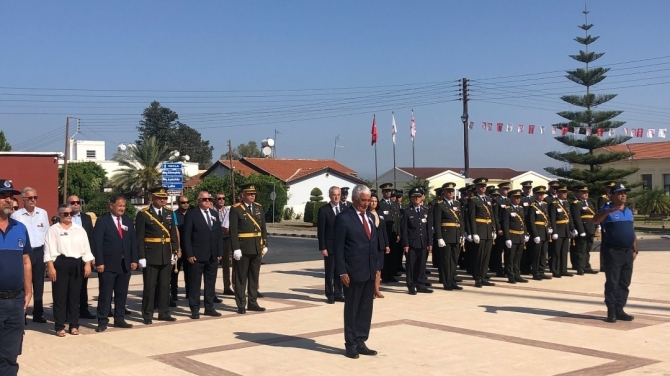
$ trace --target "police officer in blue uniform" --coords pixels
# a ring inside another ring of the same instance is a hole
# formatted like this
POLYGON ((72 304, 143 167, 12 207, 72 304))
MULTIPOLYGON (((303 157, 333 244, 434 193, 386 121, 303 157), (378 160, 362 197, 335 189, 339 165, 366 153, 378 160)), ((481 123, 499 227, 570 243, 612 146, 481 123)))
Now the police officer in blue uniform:
POLYGON ((603 235, 601 250, 606 278, 605 289, 605 301, 607 308, 607 322, 614 323, 618 320, 625 321, 631 321, 635 318, 623 311, 627 301, 632 275, 634 261, 638 253, 637 240, 634 230, 634 220, 632 210, 625 206, 629 189, 622 184, 618 183, 611 188, 610 197, 611 202, 603 206, 593 218, 593 222, 602 226, 603 235))
POLYGON ((27 229, 24 224, 9 217, 12 209, 14 196, 20 194, 8 180, 0 179, 0 230, 3 234, 0 238, 0 359, 0 375, 17 375, 19 368, 17 360, 21 352, 24 330, 24 313, 32 297, 32 275, 31 260, 32 252, 27 229))

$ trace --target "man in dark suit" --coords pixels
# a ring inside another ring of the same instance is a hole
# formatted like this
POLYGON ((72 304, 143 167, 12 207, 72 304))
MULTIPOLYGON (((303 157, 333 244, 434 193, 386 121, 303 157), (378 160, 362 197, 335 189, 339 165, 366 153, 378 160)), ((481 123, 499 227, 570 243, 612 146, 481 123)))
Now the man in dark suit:
POLYGON ((262 206, 255 202, 256 194, 256 188, 254 184, 245 184, 240 187, 242 197, 241 201, 231 207, 229 220, 231 241, 233 252, 235 275, 235 298, 238 309, 238 314, 245 314, 246 310, 255 311, 265 311, 265 307, 260 307, 257 302, 258 295, 259 275, 262 258, 267 252, 267 233, 262 206), (247 289, 248 282, 248 305, 245 293, 247 289))
POLYGON ((426 287, 425 268, 426 270, 426 254, 432 250, 432 229, 431 218, 429 212, 422 204, 424 193, 423 189, 419 187, 413 187, 409 193, 411 205, 405 209, 401 219, 401 239, 404 252, 406 255, 406 279, 409 295, 416 295, 417 291, 423 293, 431 293, 434 291, 426 287))
MULTIPOLYGON (((93 225, 92 218, 87 214, 81 211, 82 206, 80 198, 75 195, 67 197, 67 203, 69 203, 72 208, 72 222, 77 224, 83 227, 87 234, 91 248, 94 248, 93 235, 93 225)), ((80 292, 79 303, 80 318, 85 319, 94 319, 97 317, 88 311, 88 293, 87 289, 88 281, 88 277, 82 277, 82 283, 80 292)))
POLYGON ((222 315, 214 309, 215 289, 218 265, 223 256, 223 237, 220 220, 217 211, 212 209, 213 201, 210 193, 203 191, 198 194, 197 201, 197 207, 189 210, 186 215, 183 230, 184 255, 189 263, 189 270, 188 274, 189 282, 188 286, 189 303, 192 319, 200 319, 200 286, 204 276, 204 295, 205 315, 217 317, 222 315))
POLYGON ((142 314, 144 325, 152 324, 155 304, 157 301, 158 313, 158 320, 165 321, 175 321, 176 319, 171 317, 169 309, 170 287, 170 275, 173 270, 172 262, 176 262, 180 252, 177 231, 172 211, 165 208, 167 200, 167 188, 163 187, 151 188, 151 205, 136 214, 136 229, 139 258, 139 263, 143 268, 143 279, 142 314))
POLYGON ((92 250, 95 257, 95 263, 99 279, 99 290, 97 311, 98 325, 96 332, 106 331, 109 320, 108 316, 111 305, 112 291, 114 295, 114 327, 131 328, 132 324, 125 323, 124 316, 131 271, 137 269, 139 257, 136 242, 136 237, 132 219, 124 215, 126 207, 126 199, 120 195, 115 195, 110 200, 110 213, 104 215, 97 219, 93 232, 94 246, 92 250))
POLYGON ((341 191, 339 187, 332 186, 329 190, 329 194, 330 202, 326 205, 322 206, 318 211, 318 219, 317 236, 319 245, 319 249, 324 258, 325 278, 325 294, 327 298, 327 304, 333 304, 336 300, 344 303, 344 297, 342 291, 342 283, 340 279, 335 277, 335 263, 333 253, 334 224, 336 216, 340 214, 340 197, 341 191))
POLYGON ((377 352, 368 348, 365 343, 368 338, 372 319, 374 286, 376 273, 379 267, 379 256, 378 235, 372 216, 367 210, 371 194, 369 188, 363 185, 356 185, 352 192, 353 204, 347 209, 335 218, 335 237, 333 242, 336 267, 336 273, 343 282, 345 299, 344 310, 344 332, 347 357, 355 359, 361 355, 376 355, 377 352))

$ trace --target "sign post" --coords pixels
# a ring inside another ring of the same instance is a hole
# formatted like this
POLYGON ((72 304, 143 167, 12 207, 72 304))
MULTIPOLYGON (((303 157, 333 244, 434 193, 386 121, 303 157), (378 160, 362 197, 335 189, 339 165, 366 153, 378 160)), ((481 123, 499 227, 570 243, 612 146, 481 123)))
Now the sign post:
MULTIPOLYGON (((169 197, 179 196, 183 195, 183 164, 180 162, 167 162, 161 164, 162 174, 162 185, 167 188, 169 197)), ((170 200, 171 202, 175 200, 170 200)))

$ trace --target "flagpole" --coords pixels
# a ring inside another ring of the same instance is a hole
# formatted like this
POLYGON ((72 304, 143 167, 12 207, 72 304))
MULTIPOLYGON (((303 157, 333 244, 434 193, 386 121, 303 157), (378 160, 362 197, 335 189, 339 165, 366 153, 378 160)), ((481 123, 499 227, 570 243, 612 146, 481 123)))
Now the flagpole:
POLYGON ((394 186, 397 190, 396 166, 396 151, 395 134, 396 130, 395 127, 394 112, 392 111, 393 131, 392 137, 393 143, 393 166, 394 186))
POLYGON ((373 139, 375 158, 375 190, 378 190, 378 169, 377 150, 377 138, 376 119, 376 115, 373 114, 373 139))
POLYGON ((394 142, 393 149, 393 168, 394 174, 393 172, 394 178, 394 187, 398 186, 397 185, 396 180, 396 149, 395 144, 394 142))
POLYGON ((375 189, 378 190, 378 173, 377 156, 377 143, 375 143, 375 189))
POLYGON ((415 134, 416 130, 415 126, 413 108, 412 111, 411 124, 410 133, 412 141, 412 163, 413 173, 414 179, 416 179, 415 166, 415 134))

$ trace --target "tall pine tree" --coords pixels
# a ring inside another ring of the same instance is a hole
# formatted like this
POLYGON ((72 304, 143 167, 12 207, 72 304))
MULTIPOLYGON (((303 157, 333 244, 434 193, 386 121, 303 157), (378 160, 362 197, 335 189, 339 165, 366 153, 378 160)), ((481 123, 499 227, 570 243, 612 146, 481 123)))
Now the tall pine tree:
POLYGON ((624 111, 612 110, 596 110, 597 107, 613 99, 617 94, 592 94, 592 87, 605 79, 610 68, 598 67, 589 67, 589 65, 604 55, 604 53, 589 52, 589 46, 599 38, 591 36, 588 31, 594 26, 588 23, 588 11, 584 9, 585 23, 578 27, 585 31, 585 37, 575 37, 576 41, 584 46, 584 50, 580 50, 578 55, 569 55, 575 60, 585 64, 585 68, 578 68, 574 70, 567 71, 567 78, 572 81, 585 87, 587 93, 583 95, 567 95, 560 97, 563 101, 583 109, 579 111, 563 111, 556 114, 568 121, 554 124, 559 130, 567 127, 571 134, 555 137, 558 141, 570 147, 585 150, 579 151, 559 152, 555 151, 546 153, 549 157, 559 161, 570 163, 571 167, 561 168, 546 167, 546 171, 566 180, 568 184, 573 184, 577 181, 589 185, 592 197, 603 192, 604 182, 609 180, 620 181, 627 176, 637 171, 637 168, 619 169, 602 166, 605 164, 622 160, 629 158, 633 154, 628 152, 593 152, 598 149, 623 143, 632 138, 627 136, 609 136, 609 131, 622 126, 626 122, 613 120, 624 111), (602 129, 603 137, 598 136, 598 129, 602 129), (575 168, 571 168, 575 165, 583 165, 575 168))

